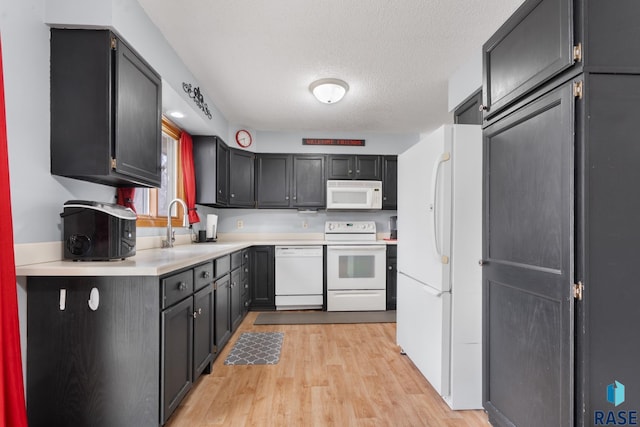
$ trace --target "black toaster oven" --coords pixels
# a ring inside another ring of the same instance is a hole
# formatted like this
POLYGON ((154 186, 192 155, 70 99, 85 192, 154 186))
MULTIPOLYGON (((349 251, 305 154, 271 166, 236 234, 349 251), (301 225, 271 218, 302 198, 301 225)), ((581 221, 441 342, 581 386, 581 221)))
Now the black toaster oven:
POLYGON ((76 260, 95 261, 122 259, 135 255, 136 235, 136 213, 132 210, 119 205, 92 201, 76 200, 69 200, 64 205, 64 211, 59 215, 63 218, 64 252, 64 259, 76 260))

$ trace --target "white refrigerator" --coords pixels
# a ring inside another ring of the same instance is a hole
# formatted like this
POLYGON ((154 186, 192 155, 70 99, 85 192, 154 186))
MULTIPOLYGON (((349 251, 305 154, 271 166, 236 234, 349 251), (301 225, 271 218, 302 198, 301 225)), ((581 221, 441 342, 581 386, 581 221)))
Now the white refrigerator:
POLYGON ((398 237, 397 343, 452 409, 482 409, 482 303, 481 280, 482 189, 482 138, 480 125, 444 125, 398 156, 398 237))

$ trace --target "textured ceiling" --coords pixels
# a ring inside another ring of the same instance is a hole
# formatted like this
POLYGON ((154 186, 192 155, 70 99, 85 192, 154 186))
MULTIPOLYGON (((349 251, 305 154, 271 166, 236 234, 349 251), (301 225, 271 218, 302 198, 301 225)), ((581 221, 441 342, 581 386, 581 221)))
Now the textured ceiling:
POLYGON ((428 131, 443 123, 451 121, 451 114, 447 112, 447 80, 474 50, 478 49, 520 4, 522 0, 301 0, 139 0, 141 5, 197 79, 206 97, 214 103, 231 124, 267 131, 296 131, 305 130, 404 133, 418 133, 428 131), (327 77, 344 79, 351 88, 342 101, 332 105, 321 104, 309 93, 308 86, 314 80, 327 77))

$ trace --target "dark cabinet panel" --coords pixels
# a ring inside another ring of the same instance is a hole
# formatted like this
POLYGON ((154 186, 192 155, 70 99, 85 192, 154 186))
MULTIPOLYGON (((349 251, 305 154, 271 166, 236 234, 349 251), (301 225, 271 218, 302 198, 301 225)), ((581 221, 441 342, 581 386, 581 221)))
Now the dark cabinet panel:
POLYGON ((256 199, 258 208, 286 208, 290 207, 291 185, 291 165, 292 159, 290 154, 258 154, 256 160, 256 199))
POLYGON ((275 310, 275 267, 274 246, 254 246, 251 250, 250 280, 251 292, 251 307, 255 309, 260 309, 275 310))
POLYGON ((248 151, 236 149, 230 149, 221 138, 214 136, 193 136, 194 165, 196 184, 196 200, 198 204, 226 207, 251 207, 255 205, 254 153, 248 151))
POLYGON ((573 212, 574 176, 574 100, 571 84, 566 84, 486 128, 484 134, 484 196, 483 244, 484 364, 484 404, 491 422, 500 425, 536 426, 545 425, 573 425, 574 370, 574 303, 571 284, 574 280, 573 212), (526 332, 527 340, 521 339, 526 332))
POLYGON ((51 174, 65 176, 115 186, 145 186, 160 187, 161 181, 161 80, 159 75, 121 39, 107 30, 87 30, 51 29, 51 174))
POLYGON ((483 46, 484 75, 483 100, 486 119, 503 109, 519 97, 531 91, 560 72, 572 66, 574 62, 573 47, 573 0, 531 0, 524 3, 483 46))
POLYGON ((461 124, 482 125, 483 118, 481 109, 480 108, 482 104, 482 91, 479 90, 454 111, 454 124, 461 124))
POLYGON ((217 152, 215 165, 216 185, 215 191, 217 195, 216 200, 217 204, 224 206, 228 205, 230 200, 229 195, 229 157, 230 155, 228 146, 221 140, 219 138, 216 147, 216 152, 217 152))
POLYGON ((371 180, 381 180, 381 164, 380 156, 372 155, 327 155, 327 179, 344 180, 352 179, 371 180))
POLYGON ((193 319, 193 380, 194 382, 200 374, 209 368, 212 361, 212 353, 214 333, 214 319, 215 311, 213 287, 211 283, 204 288, 194 294, 193 298, 194 304, 193 319))
POLYGON ((224 143, 220 138, 213 136, 193 136, 193 143, 194 166, 196 186, 196 203, 204 205, 212 205, 225 206, 228 201, 227 185, 228 181, 227 177, 228 149, 224 143))
POLYGON ((230 286, 231 290, 230 296, 231 300, 230 304, 231 326, 233 332, 237 328, 242 320, 244 311, 243 310, 243 301, 242 296, 243 292, 242 273, 242 269, 239 267, 231 272, 231 282, 230 286))
POLYGON ((310 208, 321 208, 326 206, 325 156, 321 155, 293 155, 293 173, 293 193, 291 203, 291 207, 310 208))
POLYGON ((383 195, 382 206, 383 209, 390 209, 394 210, 397 209, 397 156, 383 156, 383 167, 382 190, 383 195))
POLYGON ((397 304, 397 246, 393 245, 387 245, 387 259, 386 266, 387 264, 386 285, 386 310, 396 310, 397 304))
POLYGON ((76 426, 159 425, 160 321, 159 287, 157 277, 29 277, 27 305, 27 368, 26 385, 28 422, 30 426, 71 425, 76 426), (92 287, 99 291, 99 305, 94 312, 88 305, 92 287), (66 300, 62 310, 59 303, 61 290, 65 290, 66 300))
POLYGON ((382 179, 381 170, 381 157, 376 155, 359 155, 355 157, 355 178, 362 180, 378 180, 378 181, 382 179))
POLYGON ((231 322, 229 305, 230 303, 230 275, 227 274, 216 280, 215 285, 215 350, 218 355, 231 336, 231 322))
POLYGON ((348 155, 329 155, 327 158, 327 169, 328 167, 327 179, 338 179, 342 180, 353 179, 355 174, 354 173, 355 166, 354 163, 354 156, 348 155))
POLYGON ((193 299, 189 298, 162 312, 162 341, 161 345, 162 353, 162 390, 161 419, 163 424, 175 410, 192 385, 193 371, 193 299))
POLYGON ((229 164, 229 205, 235 207, 255 207, 254 177, 254 162, 255 156, 252 152, 236 149, 230 149, 229 164))

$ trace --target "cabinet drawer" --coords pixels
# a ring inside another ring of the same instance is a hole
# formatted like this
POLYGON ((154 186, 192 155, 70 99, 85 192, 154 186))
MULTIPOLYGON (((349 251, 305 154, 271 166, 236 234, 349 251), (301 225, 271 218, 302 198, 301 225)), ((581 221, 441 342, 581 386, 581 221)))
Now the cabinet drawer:
POLYGON ((573 0, 533 0, 524 3, 483 46, 483 72, 484 86, 483 101, 486 119, 504 108, 520 97, 574 64, 573 51, 573 0))
POLYGON ((193 270, 188 270, 165 278, 161 280, 162 292, 162 309, 166 308, 192 294, 193 292, 193 270))
POLYGON ((218 277, 222 276, 226 274, 230 271, 230 257, 231 256, 228 255, 221 257, 214 260, 215 266, 215 276, 218 277))
POLYGON ((212 282, 214 277, 213 270, 213 262, 208 262, 208 263, 200 265, 194 268, 194 279, 195 285, 194 290, 198 290, 208 284, 212 282))
POLYGON ((239 252, 232 253, 231 256, 231 270, 238 268, 241 265, 242 261, 242 251, 237 251, 239 252))

